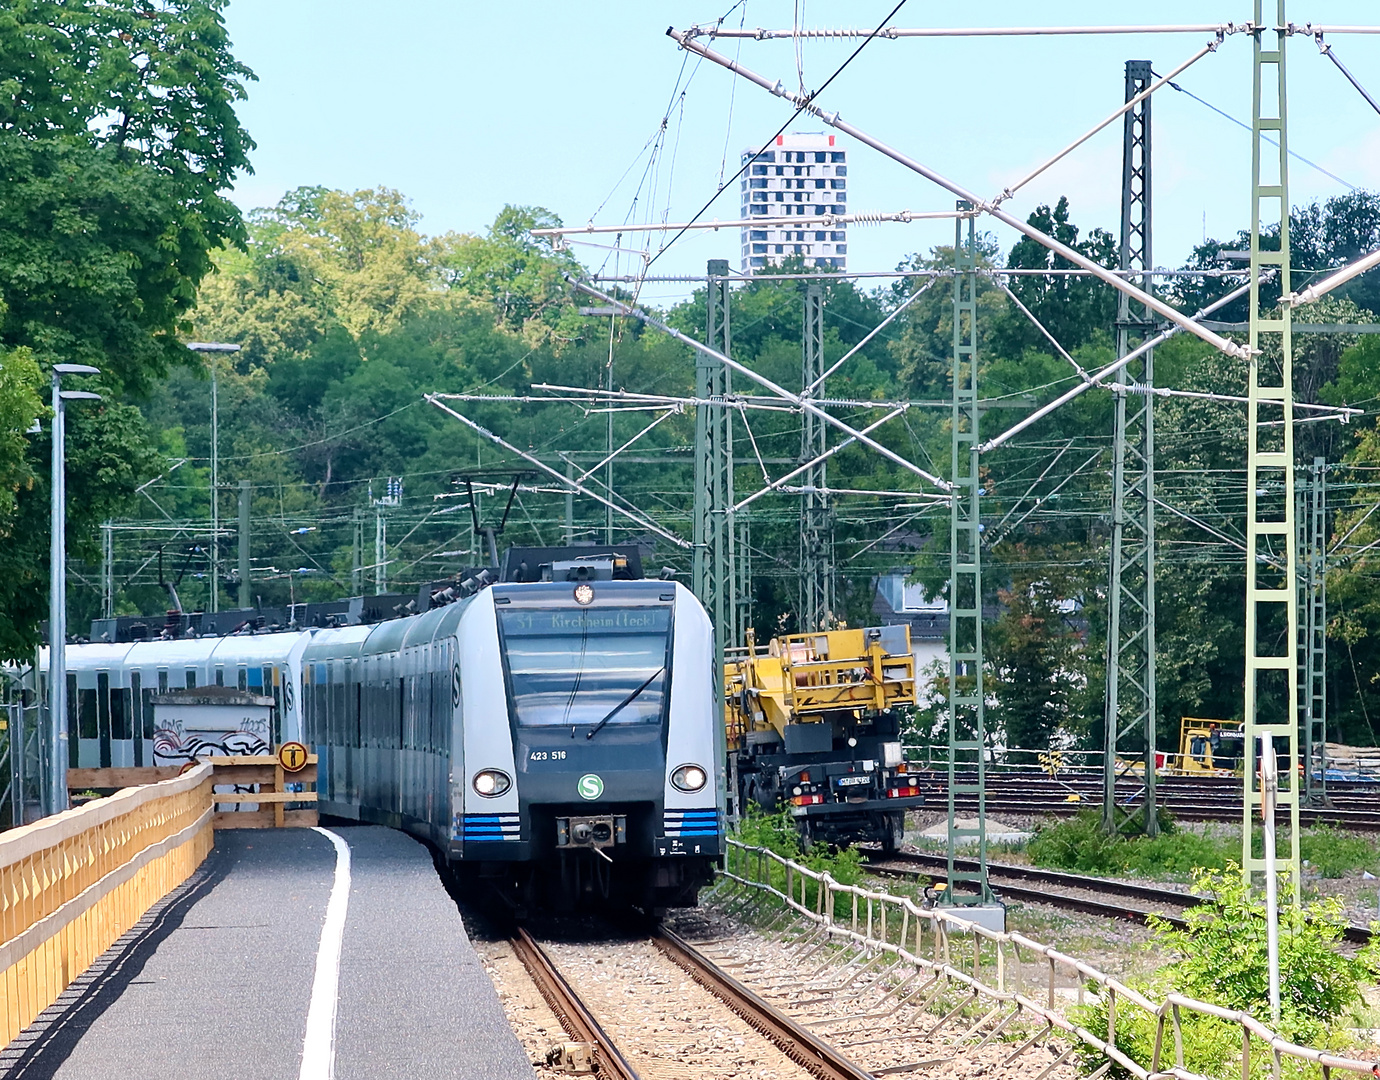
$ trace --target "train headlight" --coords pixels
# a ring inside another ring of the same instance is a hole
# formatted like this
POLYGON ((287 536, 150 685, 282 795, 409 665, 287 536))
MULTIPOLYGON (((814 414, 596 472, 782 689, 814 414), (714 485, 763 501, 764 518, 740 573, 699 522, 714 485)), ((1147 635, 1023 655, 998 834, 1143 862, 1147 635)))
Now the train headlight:
POLYGON ((686 764, 675 769, 671 775, 671 782, 675 788, 683 792, 691 793, 701 790, 707 782, 707 773, 701 766, 690 764, 686 764))
POLYGON ((592 603, 595 597, 593 586, 587 583, 580 583, 575 587, 573 595, 574 600, 579 604, 583 606, 592 603))
POLYGON ((484 770, 477 773, 473 779, 474 790, 481 796, 490 798, 499 796, 508 791, 512 783, 510 777, 505 773, 499 770, 484 770))

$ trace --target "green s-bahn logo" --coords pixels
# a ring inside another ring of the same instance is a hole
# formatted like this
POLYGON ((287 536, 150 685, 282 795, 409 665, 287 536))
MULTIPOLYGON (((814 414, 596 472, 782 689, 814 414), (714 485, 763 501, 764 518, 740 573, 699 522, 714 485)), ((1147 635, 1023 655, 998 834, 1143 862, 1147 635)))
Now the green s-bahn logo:
POLYGON ((580 796, 587 800, 595 800, 603 794, 605 784, 597 774, 586 774, 580 778, 577 784, 577 790, 580 796))

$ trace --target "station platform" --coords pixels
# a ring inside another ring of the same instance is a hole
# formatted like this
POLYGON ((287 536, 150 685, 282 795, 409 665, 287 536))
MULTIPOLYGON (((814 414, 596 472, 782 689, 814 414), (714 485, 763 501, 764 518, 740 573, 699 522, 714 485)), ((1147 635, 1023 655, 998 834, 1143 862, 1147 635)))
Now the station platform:
POLYGON ((160 902, 0 1055, 0 1076, 25 1080, 158 1080, 162 1078, 397 1080, 532 1080, 534 1073, 424 846, 405 834, 380 827, 356 826, 329 829, 349 848, 349 881, 337 887, 339 854, 333 837, 314 829, 218 830, 213 852, 189 881, 160 902), (340 930, 340 895, 347 897, 340 930), (338 980, 329 978, 338 956, 338 980))

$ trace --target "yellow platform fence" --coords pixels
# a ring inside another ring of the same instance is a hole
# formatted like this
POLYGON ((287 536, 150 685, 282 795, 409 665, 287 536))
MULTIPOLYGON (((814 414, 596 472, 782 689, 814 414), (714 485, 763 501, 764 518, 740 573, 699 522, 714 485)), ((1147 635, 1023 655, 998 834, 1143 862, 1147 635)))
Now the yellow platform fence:
POLYGON ((201 763, 180 776, 131 788, 0 835, 0 1009, 0 1047, 7 1045, 97 959, 166 895, 189 878, 213 848, 213 766, 201 763))

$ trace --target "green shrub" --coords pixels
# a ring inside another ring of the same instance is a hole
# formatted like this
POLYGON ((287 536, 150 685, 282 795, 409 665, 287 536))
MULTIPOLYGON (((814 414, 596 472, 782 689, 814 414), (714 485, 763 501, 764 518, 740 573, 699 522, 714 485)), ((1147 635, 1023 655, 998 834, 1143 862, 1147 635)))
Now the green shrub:
POLYGON ((1327 824, 1320 824, 1302 832, 1300 836, 1300 856, 1324 878, 1335 879, 1360 870, 1375 872, 1380 862, 1380 854, 1372 840, 1340 831, 1327 824))
POLYGON ((1200 868, 1222 869, 1237 852, 1237 844, 1227 835, 1178 829, 1173 821, 1161 814, 1161 832, 1154 838, 1122 832, 1110 836, 1103 831, 1100 811, 1085 810, 1073 818, 1041 825, 1025 848, 1032 861, 1038 865, 1094 874, 1118 874, 1131 873, 1147 876, 1187 877, 1200 868))
MULTIPOLYGON (((827 873, 837 882, 850 885, 859 883, 863 875, 863 864, 860 852, 852 847, 834 850, 817 843, 808 854, 802 851, 798 832, 788 810, 783 809, 768 814, 750 806, 748 813, 740 822, 735 838, 746 845, 763 847, 819 873, 827 873)), ((785 873, 778 867, 772 874, 772 885, 785 892, 785 873)), ((810 884, 806 890, 806 904, 814 908, 818 899, 817 886, 810 884)), ((794 897, 800 899, 799 887, 797 883, 794 897)))
POLYGON ((1163 833, 1154 838, 1140 837, 1127 845, 1127 869, 1134 873, 1146 876, 1172 875, 1185 877, 1200 869, 1220 870, 1226 866, 1239 851, 1239 843, 1214 833, 1199 833, 1189 830, 1169 834, 1163 833))
MULTIPOLYGON (((1121 835, 1131 838, 1144 835, 1145 807, 1143 803, 1140 808, 1128 814, 1118 812, 1119 823, 1117 830, 1121 835)), ((1156 817, 1159 835, 1170 834, 1177 831, 1177 823, 1164 806, 1157 806, 1156 817)))
MULTIPOLYGON (((1153 922, 1154 940, 1148 948, 1169 960, 1134 988, 1157 1000, 1172 992, 1269 1020, 1266 922, 1264 901, 1245 884, 1240 869, 1230 861, 1222 870, 1195 872, 1193 890, 1210 896, 1210 902, 1185 912, 1186 929, 1180 930, 1161 920, 1153 922)), ((1317 1047, 1342 1048, 1363 1003, 1363 990, 1376 976, 1378 950, 1373 946, 1352 960, 1336 950, 1346 921, 1343 903, 1334 897, 1295 907, 1286 904, 1280 911, 1279 941, 1281 1004, 1280 1033, 1290 1040, 1317 1047)), ((1209 1076, 1239 1074, 1241 1030, 1219 1020, 1183 1013, 1185 1067, 1209 1076)), ((1138 1010, 1124 1006, 1117 1013, 1117 1042, 1120 1049, 1144 1067, 1151 1065, 1156 1022, 1138 1010)), ((1107 1004, 1101 999, 1078 1010, 1078 1022, 1093 1032, 1107 1030, 1107 1004)), ((1269 1054, 1255 1054, 1251 1073, 1269 1074, 1269 1054)), ((1089 1072, 1103 1064, 1100 1055, 1090 1049, 1083 1054, 1083 1065, 1089 1072)), ((1167 1034, 1164 1053, 1173 1053, 1167 1034)))
POLYGON ((1100 812, 1087 809, 1072 818, 1041 825, 1026 846, 1027 854, 1036 865, 1066 869, 1096 874, 1122 873, 1126 868, 1126 839, 1119 834, 1109 835, 1103 831, 1100 812))

